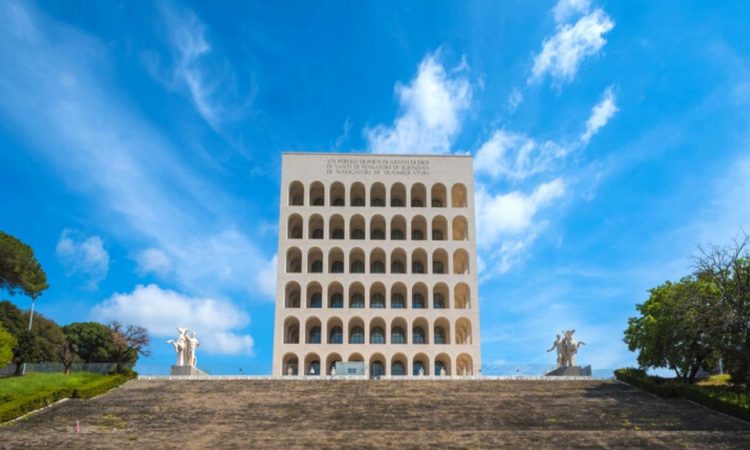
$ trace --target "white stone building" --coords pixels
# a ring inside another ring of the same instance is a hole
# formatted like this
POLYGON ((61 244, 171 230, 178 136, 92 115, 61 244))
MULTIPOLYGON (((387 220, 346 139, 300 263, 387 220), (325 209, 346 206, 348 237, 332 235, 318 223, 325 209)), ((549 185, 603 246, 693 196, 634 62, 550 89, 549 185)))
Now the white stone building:
POLYGON ((446 156, 283 153, 282 166, 273 369, 273 375, 328 375, 337 361, 363 361, 370 375, 478 375, 481 363, 472 157, 468 156, 446 156))

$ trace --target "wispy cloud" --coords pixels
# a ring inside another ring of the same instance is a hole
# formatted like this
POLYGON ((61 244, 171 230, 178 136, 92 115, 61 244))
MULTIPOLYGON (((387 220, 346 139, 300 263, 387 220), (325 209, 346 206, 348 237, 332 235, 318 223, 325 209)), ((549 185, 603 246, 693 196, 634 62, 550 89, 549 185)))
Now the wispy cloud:
POLYGON ((397 82, 395 89, 401 109, 401 113, 391 126, 379 125, 373 128, 365 128, 364 133, 370 150, 375 153, 404 153, 437 154, 450 152, 452 144, 461 127, 460 116, 471 104, 472 90, 465 73, 469 70, 465 60, 455 69, 448 73, 438 59, 439 54, 433 53, 425 56, 419 66, 417 75, 407 86, 397 82))
POLYGON ((612 86, 609 86, 604 92, 600 101, 592 109, 590 117, 587 121, 585 130, 580 137, 580 141, 584 145, 588 144, 592 136, 598 132, 601 128, 607 124, 609 120, 613 117, 618 110, 615 97, 612 86))
POLYGON ((4 60, 0 74, 0 116, 17 130, 21 139, 77 191, 85 195, 96 207, 93 213, 111 233, 108 239, 121 238, 145 249, 155 248, 164 253, 172 266, 164 280, 173 282, 192 295, 223 295, 273 301, 273 291, 256 277, 260 270, 266 270, 269 261, 251 238, 235 225, 237 201, 213 185, 184 163, 170 141, 133 110, 130 103, 108 88, 111 82, 96 69, 109 63, 108 48, 92 37, 69 28, 39 14, 27 7, 13 4, 24 12, 10 17, 23 17, 23 21, 0 29, 0 59, 4 60))
POLYGON ((152 75, 171 89, 186 93, 200 116, 219 134, 225 135, 225 125, 244 116, 251 103, 252 95, 239 93, 237 77, 229 61, 217 54, 207 38, 208 28, 193 11, 167 2, 162 2, 160 10, 171 51, 171 61, 165 65, 156 53, 145 53, 145 60, 152 75))
POLYGON ((572 81, 575 77, 580 66, 585 59, 597 54, 607 42, 603 36, 615 27, 615 23, 602 9, 598 9, 578 19, 574 25, 566 24, 561 24, 557 26, 555 34, 543 42, 541 51, 535 56, 531 74, 528 80, 529 83, 540 80, 547 75, 551 76, 556 85, 572 81))
POLYGON ((97 289, 99 282, 106 278, 109 268, 109 253, 104 249, 103 240, 98 236, 86 236, 78 230, 65 229, 61 234, 56 246, 56 255, 65 268, 66 276, 77 276, 86 280, 85 289, 97 289))
POLYGON ((95 319, 103 321, 117 320, 122 322, 138 324, 147 328, 152 335, 164 338, 176 335, 176 327, 185 327, 198 331, 201 342, 201 349, 214 354, 252 354, 253 338, 247 334, 240 334, 232 331, 249 325, 249 318, 246 313, 226 301, 209 298, 186 296, 171 290, 163 289, 153 283, 147 286, 139 285, 130 293, 116 293, 92 309, 92 315, 95 319))
POLYGON ((522 180, 533 175, 550 170, 554 161, 565 156, 567 149, 551 141, 538 142, 534 139, 523 134, 502 130, 497 130, 492 135, 477 151, 474 164, 475 172, 479 174, 486 174, 494 178, 505 178, 513 180, 522 180))
POLYGON ((573 17, 580 14, 584 14, 589 12, 591 5, 591 0, 559 0, 553 10, 555 21, 559 23, 564 22, 573 17))
POLYGON ((164 251, 156 248, 148 248, 139 252, 136 257, 137 267, 138 272, 142 275, 152 273, 163 276, 167 275, 171 269, 172 264, 164 251))

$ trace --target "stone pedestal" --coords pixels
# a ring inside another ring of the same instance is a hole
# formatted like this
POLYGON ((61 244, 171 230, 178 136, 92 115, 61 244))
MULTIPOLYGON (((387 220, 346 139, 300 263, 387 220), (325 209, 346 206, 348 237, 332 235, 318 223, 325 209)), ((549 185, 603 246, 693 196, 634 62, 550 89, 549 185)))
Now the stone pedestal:
POLYGON ((171 376, 194 376, 207 375, 206 373, 195 367, 189 366, 179 366, 171 365, 171 376))
POLYGON ((592 376, 591 366, 590 365, 583 367, 579 366, 565 367, 559 367, 554 370, 549 372, 544 375, 547 376, 592 376))

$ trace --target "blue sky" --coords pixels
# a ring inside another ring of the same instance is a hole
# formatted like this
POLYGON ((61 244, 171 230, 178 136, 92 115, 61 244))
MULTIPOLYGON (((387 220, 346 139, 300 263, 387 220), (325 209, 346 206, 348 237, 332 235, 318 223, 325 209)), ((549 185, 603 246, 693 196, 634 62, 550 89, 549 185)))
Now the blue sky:
MULTIPOLYGON (((153 335, 152 356, 142 362, 146 371, 168 366, 174 356, 165 341, 179 324, 197 329, 202 341, 199 364, 216 372, 270 373, 281 151, 469 153, 475 156, 479 247, 482 354, 487 373, 505 364, 550 364, 554 358, 545 351, 561 328, 574 328, 587 344, 578 359, 603 369, 635 363, 622 341, 622 331, 651 286, 687 274, 698 244, 727 242, 742 229, 750 230, 750 5, 745 2, 607 2, 582 0, 482 2, 174 2, 2 2, 0 36, 0 228, 32 245, 52 285, 38 301, 39 311, 60 322, 118 319, 147 326, 153 335)), ((26 297, 9 298, 23 308, 30 304, 26 297)))

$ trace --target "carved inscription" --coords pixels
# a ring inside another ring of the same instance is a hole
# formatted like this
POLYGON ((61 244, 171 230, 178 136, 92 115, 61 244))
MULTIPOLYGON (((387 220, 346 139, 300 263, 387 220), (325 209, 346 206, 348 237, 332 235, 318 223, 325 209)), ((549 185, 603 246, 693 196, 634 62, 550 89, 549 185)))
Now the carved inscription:
POLYGON ((328 158, 326 161, 326 174, 331 175, 404 176, 428 176, 430 169, 429 160, 423 159, 398 158, 384 159, 353 158, 342 157, 340 158, 328 158))

